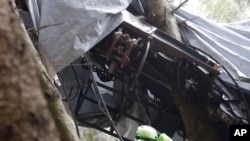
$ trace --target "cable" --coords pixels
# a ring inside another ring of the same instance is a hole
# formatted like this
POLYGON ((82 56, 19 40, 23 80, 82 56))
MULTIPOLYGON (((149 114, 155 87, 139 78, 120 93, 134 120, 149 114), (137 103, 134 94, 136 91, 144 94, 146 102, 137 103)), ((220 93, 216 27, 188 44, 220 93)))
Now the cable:
MULTIPOLYGON (((250 115, 249 106, 246 99, 241 90, 238 84, 232 76, 230 72, 222 65, 222 67, 226 72, 229 76, 235 85, 238 90, 238 92, 240 96, 243 100, 245 103, 246 108, 247 112, 246 116, 247 116, 248 123, 250 123, 250 115)), ((218 61, 213 57, 207 53, 200 49, 194 46, 190 45, 188 45, 188 46, 201 52, 204 54, 205 54, 216 62, 219 63, 219 61, 218 61)))
POLYGON ((67 93, 62 80, 61 78, 61 74, 59 71, 58 74, 59 78, 58 76, 60 82, 61 82, 63 88, 64 94, 65 92, 66 99, 69 105, 70 110, 72 114, 75 126, 78 136, 80 139, 80 134, 77 122, 75 115, 73 111, 73 109, 70 102, 69 101, 67 93))
POLYGON ((139 67, 137 71, 136 75, 133 81, 132 82, 131 86, 130 87, 130 91, 132 91, 137 80, 140 75, 146 60, 146 58, 147 58, 150 47, 150 41, 148 41, 147 44, 146 49, 143 56, 141 61, 139 65, 139 67))
POLYGON ((90 64, 89 68, 90 72, 90 76, 89 77, 92 81, 95 92, 96 95, 97 93, 98 99, 99 97, 98 104, 103 112, 108 118, 111 123, 111 125, 114 129, 116 131, 117 135, 121 141, 123 141, 123 139, 119 132, 115 126, 110 114, 105 104, 104 100, 99 91, 98 88, 97 84, 93 76, 93 73, 91 60, 88 53, 89 52, 85 53, 86 61, 87 59, 88 64, 90 64))

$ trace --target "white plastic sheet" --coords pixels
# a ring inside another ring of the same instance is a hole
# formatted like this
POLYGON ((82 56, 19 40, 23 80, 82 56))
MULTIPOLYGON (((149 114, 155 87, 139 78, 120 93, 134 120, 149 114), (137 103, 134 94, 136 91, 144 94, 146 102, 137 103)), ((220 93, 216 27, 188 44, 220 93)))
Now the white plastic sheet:
POLYGON ((47 26, 39 31, 39 44, 43 58, 47 60, 46 64, 50 72, 54 70, 57 72, 72 62, 77 58, 82 55, 97 43, 115 28, 122 22, 121 16, 121 12, 127 8, 131 0, 25 0, 29 8, 33 21, 35 27, 39 28, 47 26))

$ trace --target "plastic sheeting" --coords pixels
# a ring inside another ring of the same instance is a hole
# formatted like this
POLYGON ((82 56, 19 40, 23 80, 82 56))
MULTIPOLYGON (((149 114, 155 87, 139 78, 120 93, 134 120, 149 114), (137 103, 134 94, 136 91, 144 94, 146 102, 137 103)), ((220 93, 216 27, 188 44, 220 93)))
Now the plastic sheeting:
POLYGON ((72 62, 77 58, 82 55, 97 43, 115 28, 122 22, 122 17, 120 12, 126 9, 131 1, 132 0, 80 0, 76 1, 68 0, 26 0, 30 12, 33 20, 34 26, 37 28, 41 28, 47 26, 39 31, 39 41, 38 41, 44 59, 47 59, 46 63, 48 63, 46 67, 51 71, 54 69, 57 72, 72 62))
MULTIPOLYGON (((226 25, 215 23, 206 19, 201 18, 181 10, 176 13, 179 18, 180 27, 180 31, 183 37, 185 43, 196 47, 204 51, 214 58, 228 70, 238 84, 244 89, 249 91, 250 85, 250 41, 250 20, 242 22, 226 25)), ((228 76, 222 73, 221 77, 226 81, 230 83, 233 83, 228 76)))

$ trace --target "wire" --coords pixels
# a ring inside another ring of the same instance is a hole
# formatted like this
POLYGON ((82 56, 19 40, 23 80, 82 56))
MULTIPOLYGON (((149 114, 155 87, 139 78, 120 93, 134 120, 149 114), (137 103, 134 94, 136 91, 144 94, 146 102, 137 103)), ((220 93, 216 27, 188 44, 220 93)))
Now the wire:
POLYGON ((75 115, 73 111, 73 109, 71 103, 69 102, 68 95, 64 86, 63 82, 61 78, 61 74, 59 71, 58 74, 59 78, 58 76, 60 82, 61 82, 63 88, 64 94, 65 92, 66 99, 69 105, 70 110, 72 114, 74 122, 78 137, 80 138, 80 134, 77 122, 75 115))
MULTIPOLYGON (((247 116, 248 123, 250 123, 250 115, 249 106, 245 96, 243 94, 238 84, 235 79, 234 79, 229 71, 222 65, 222 67, 226 72, 229 76, 235 85, 238 90, 239 95, 243 100, 245 103, 246 108, 247 112, 246 116, 247 116)), ((213 57, 207 53, 200 49, 194 46, 190 45, 188 45, 188 46, 201 52, 205 54, 216 62, 218 63, 220 62, 213 57)))
POLYGON ((103 112, 108 118, 111 123, 111 125, 114 129, 117 134, 117 135, 121 141, 123 141, 123 139, 119 132, 115 126, 110 114, 107 108, 103 98, 100 93, 98 89, 97 83, 96 82, 93 76, 93 73, 91 60, 88 53, 89 52, 85 53, 85 56, 87 61, 90 65, 89 68, 90 72, 90 76, 89 77, 92 81, 95 92, 96 95, 97 93, 98 99, 99 97, 98 104, 100 107, 100 108, 103 112))
POLYGON ((130 91, 132 91, 136 82, 140 75, 146 60, 146 58, 147 58, 150 47, 150 41, 148 41, 147 44, 146 49, 143 56, 141 61, 139 65, 139 67, 137 71, 136 75, 133 81, 132 82, 131 86, 130 87, 130 91))

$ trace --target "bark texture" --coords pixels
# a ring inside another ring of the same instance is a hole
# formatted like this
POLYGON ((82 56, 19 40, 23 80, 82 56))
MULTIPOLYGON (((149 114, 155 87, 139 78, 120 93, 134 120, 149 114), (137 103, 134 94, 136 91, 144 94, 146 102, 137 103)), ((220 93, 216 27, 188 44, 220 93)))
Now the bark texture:
MULTIPOLYGON (((201 139, 204 141, 219 141, 219 136, 216 131, 216 128, 211 121, 207 112, 207 110, 205 106, 200 103, 196 103, 191 101, 187 101, 183 99, 179 93, 178 94, 179 90, 173 90, 172 94, 175 104, 178 109, 184 124, 186 132, 187 138, 191 141, 200 141, 201 139)), ((174 38, 180 41, 181 41, 181 37, 178 28, 178 26, 173 13, 172 14, 172 9, 169 2, 165 0, 145 0, 145 1, 147 8, 148 14, 147 12, 147 17, 150 23, 155 26, 167 33, 174 38)))
POLYGON ((145 2, 147 10, 147 15, 146 15, 149 22, 156 27, 164 31, 174 38, 180 41, 181 41, 181 38, 176 20, 173 14, 171 13, 172 9, 170 3, 166 0, 145 0, 145 2))
MULTIPOLYGON (((51 79, 48 74, 43 64, 42 63, 37 51, 33 45, 33 44, 25 28, 22 20, 19 21, 21 25, 22 35, 26 42, 25 41, 26 44, 32 59, 34 60, 36 69, 38 74, 37 77, 39 80, 43 96, 44 96, 49 108, 50 113, 51 113, 57 127, 61 141, 80 141, 80 139, 77 133, 76 127, 73 120, 67 112, 61 100, 61 98, 60 94, 53 84, 51 79)), ((18 7, 23 6, 25 7, 25 3, 24 0, 15 0, 15 3, 18 7)), ((17 12, 16 14, 19 16, 17 12)))
POLYGON ((0 83, 0 141, 59 141, 57 130, 52 117, 48 109, 48 106, 46 101, 41 90, 41 86, 38 78, 38 74, 33 60, 27 47, 26 41, 24 40, 19 20, 13 8, 12 9, 13 4, 11 0, 0 0, 0 20, 1 18, 0 27, 0 75, 1 73, 0 83))

